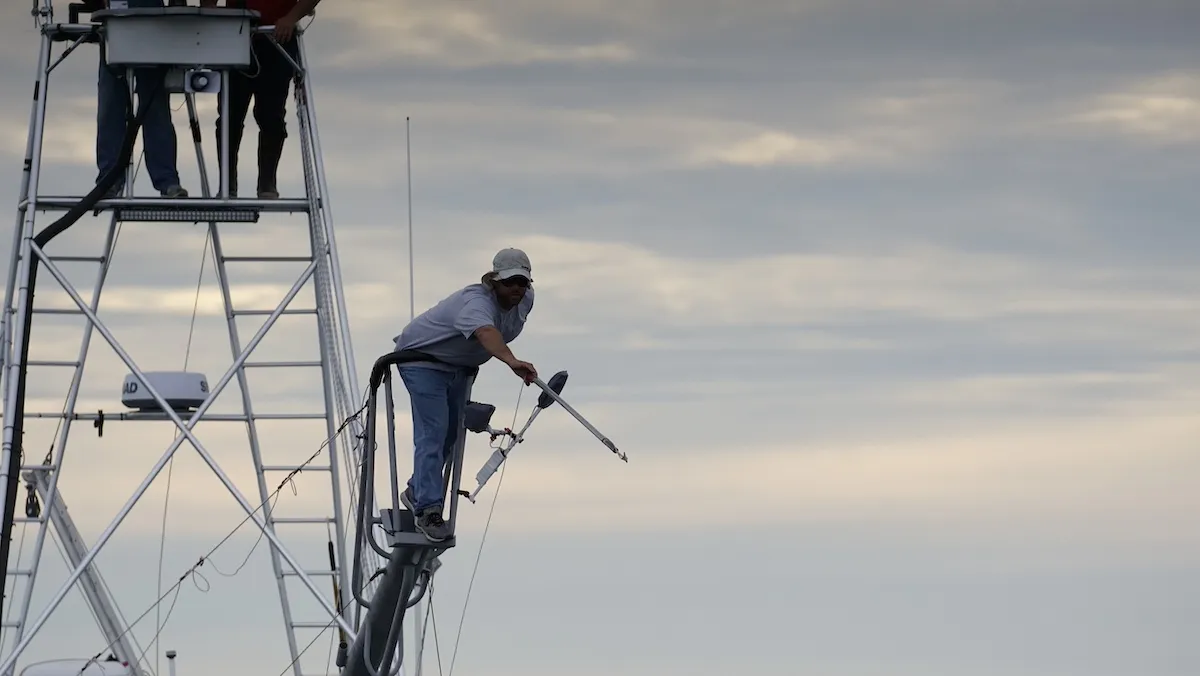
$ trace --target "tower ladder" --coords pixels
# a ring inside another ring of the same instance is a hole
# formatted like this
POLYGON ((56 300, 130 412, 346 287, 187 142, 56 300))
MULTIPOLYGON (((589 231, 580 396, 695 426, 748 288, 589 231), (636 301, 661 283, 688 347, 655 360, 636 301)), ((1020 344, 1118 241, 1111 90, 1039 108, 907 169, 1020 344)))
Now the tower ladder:
MULTIPOLYGON (((74 585, 95 570, 93 561, 178 448, 193 446, 268 540, 272 571, 277 585, 287 651, 295 676, 305 676, 301 654, 315 634, 332 629, 353 641, 352 623, 344 599, 351 575, 346 563, 346 515, 356 510, 358 471, 353 454, 363 426, 354 419, 359 396, 343 289, 302 31, 297 31, 298 53, 293 93, 305 190, 303 198, 251 199, 231 196, 228 168, 221 166, 216 191, 209 186, 195 96, 182 85, 189 76, 207 71, 220 79, 219 95, 228 103, 230 71, 251 65, 251 39, 271 40, 272 26, 257 26, 257 13, 244 10, 189 7, 107 10, 82 21, 75 6, 67 23, 55 23, 50 0, 44 0, 39 15, 41 47, 3 320, 0 380, 4 393, 4 429, 0 484, 5 510, 0 549, 2 614, 11 640, 0 643, 0 673, 14 674, 16 662, 74 585), (168 69, 167 92, 184 94, 201 183, 201 197, 135 197, 134 172, 125 161, 124 195, 105 199, 102 193, 119 178, 107 176, 86 196, 46 196, 39 192, 50 73, 63 59, 84 44, 97 44, 112 67, 159 65, 168 69), (158 237, 181 224, 206 223, 233 362, 214 385, 201 374, 162 374, 198 384, 204 394, 182 405, 169 380, 146 372, 122 336, 99 317, 103 290, 112 267, 123 224, 153 222, 158 237), (90 421, 102 436, 105 423, 170 421, 175 439, 94 543, 75 561, 70 575, 43 610, 31 604, 49 521, 49 508, 36 517, 16 515, 20 472, 35 472, 47 506, 54 503, 74 421, 90 421), (98 334, 120 358, 130 376, 126 384, 144 398, 137 410, 85 412, 81 397, 92 338, 98 334), (303 214, 308 236, 307 252, 297 255, 230 255, 221 234, 254 233, 262 214, 303 214), (251 373, 320 373, 320 403, 297 411, 260 411, 252 398, 251 373), (305 268, 275 307, 235 307, 232 272, 243 266, 279 266, 300 263, 305 268), (256 485, 252 492, 236 486, 200 439, 213 425, 199 427, 200 422, 243 422, 256 485), (272 506, 278 483, 300 472, 325 474, 329 494, 324 512, 282 517, 272 506), (316 354, 304 359, 272 360, 256 352, 283 316, 295 315, 315 319, 316 354), (77 256, 49 253, 88 211, 107 212, 109 223, 99 255, 77 256), (29 358, 46 321, 64 317, 83 322, 74 354, 29 358), (44 389, 42 372, 70 372, 61 410, 26 410, 30 388, 44 389), (274 420, 292 426, 303 420, 324 421, 323 431, 295 449, 295 436, 272 442, 260 423, 274 420), (46 463, 34 464, 25 448, 36 448, 31 422, 42 419, 56 424, 46 463), (67 263, 97 264, 89 299, 78 291, 62 268, 67 263), (14 526, 36 528, 34 545, 26 558, 11 552, 14 526), (240 393, 237 413, 209 412, 217 398, 235 379, 240 393), (48 305, 33 292, 46 286, 60 287, 73 301, 68 307, 48 305), (296 591, 315 602, 312 616, 296 615, 296 591), (239 318, 265 317, 262 326, 247 340, 239 318), (311 284, 313 307, 294 307, 301 292, 311 284), (36 216, 47 212, 64 216, 47 227, 36 216), (199 37, 186 43, 170 37, 182 29, 199 37), (63 54, 51 62, 55 44, 67 44, 63 54), (268 447, 284 460, 267 460, 268 447), (328 555, 302 556, 302 548, 328 555)), ((381 564, 377 557, 360 561, 367 580, 381 564)), ((218 133, 223 152, 229 145, 228 123, 218 133)), ((90 656, 95 645, 62 648, 90 656)))

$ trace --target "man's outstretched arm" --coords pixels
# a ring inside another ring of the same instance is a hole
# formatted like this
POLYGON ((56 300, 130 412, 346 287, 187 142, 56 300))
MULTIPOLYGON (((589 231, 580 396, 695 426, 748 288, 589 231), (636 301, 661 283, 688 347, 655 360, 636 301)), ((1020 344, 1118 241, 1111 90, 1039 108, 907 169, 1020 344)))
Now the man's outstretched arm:
POLYGON ((494 326, 488 325, 480 327, 474 331, 474 335, 489 353, 507 365, 528 384, 538 375, 534 365, 516 358, 504 340, 500 332, 494 326))

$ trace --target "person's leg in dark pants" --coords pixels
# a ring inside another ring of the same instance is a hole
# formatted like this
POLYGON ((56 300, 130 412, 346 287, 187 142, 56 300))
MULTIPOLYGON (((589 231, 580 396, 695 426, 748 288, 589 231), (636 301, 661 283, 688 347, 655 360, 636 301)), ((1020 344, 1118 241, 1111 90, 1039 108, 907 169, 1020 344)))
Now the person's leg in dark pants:
POLYGON ((188 194, 180 185, 180 179, 177 168, 177 135, 174 126, 169 101, 169 94, 165 85, 166 68, 139 68, 134 71, 139 108, 147 107, 142 126, 142 137, 147 170, 153 185, 162 195, 170 197, 184 197, 188 194))
MULTIPOLYGON (((181 186, 176 164, 177 156, 177 139, 169 105, 169 96, 163 81, 165 70, 156 68, 135 68, 134 75, 136 98, 131 99, 127 69, 122 66, 110 66, 101 60, 98 71, 96 156, 99 175, 96 182, 116 166, 124 142, 128 115, 133 118, 139 110, 146 109, 140 128, 147 169, 154 187, 164 196, 183 197, 188 193, 181 186)), ((124 186, 126 177, 122 174, 104 196, 113 197, 119 195, 124 186)))
MULTIPOLYGON (((131 111, 130 100, 131 96, 123 68, 107 66, 102 55, 98 68, 96 156, 98 173, 97 182, 101 181, 105 175, 117 165, 126 129, 126 114, 131 111)), ((105 196, 112 197, 119 195, 125 183, 125 175, 118 178, 105 196)))
MULTIPOLYGON (((262 67, 255 87, 254 116, 259 130, 257 191, 260 198, 271 199, 278 197, 277 178, 278 167, 288 133, 286 116, 287 104, 291 84, 296 74, 295 68, 271 41, 264 36, 256 36, 255 52, 262 67)), ((294 38, 281 45, 293 61, 299 62, 297 43, 294 38)))

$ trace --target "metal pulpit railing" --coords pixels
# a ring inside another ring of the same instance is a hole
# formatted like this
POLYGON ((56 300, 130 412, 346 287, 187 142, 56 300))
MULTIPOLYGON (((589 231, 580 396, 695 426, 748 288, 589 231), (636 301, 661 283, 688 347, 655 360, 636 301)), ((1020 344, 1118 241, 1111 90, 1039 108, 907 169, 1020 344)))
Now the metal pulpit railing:
POLYGON ((355 601, 368 611, 351 646, 340 650, 337 663, 343 676, 378 676, 396 671, 403 662, 403 622, 406 611, 422 600, 440 563, 437 557, 455 545, 459 498, 465 497, 473 502, 482 488, 508 456, 513 447, 524 440, 525 433, 541 411, 557 402, 625 462, 628 457, 560 397, 568 377, 566 370, 556 373, 548 384, 536 378, 531 382, 542 390, 535 408, 521 431, 494 429, 489 425, 496 406, 471 400, 471 390, 479 369, 471 368, 467 374, 466 403, 458 419, 450 422, 458 430, 452 456, 444 459, 442 502, 449 507, 444 517, 451 533, 444 541, 434 542, 416 529, 414 514, 402 505, 401 494, 405 480, 399 469, 395 419, 396 412, 392 367, 432 359, 417 351, 402 351, 385 354, 375 362, 369 379, 363 440, 354 558, 355 579, 351 583, 355 601), (461 488, 466 432, 490 435, 492 442, 505 437, 475 477, 478 485, 472 493, 461 488), (375 504, 380 388, 384 397, 389 480, 387 484, 389 507, 381 507, 377 517, 369 507, 375 504), (364 599, 360 591, 370 580, 362 580, 360 561, 368 546, 386 560, 386 567, 374 574, 382 577, 371 599, 364 599), (377 536, 377 526, 384 535, 383 543, 377 536))

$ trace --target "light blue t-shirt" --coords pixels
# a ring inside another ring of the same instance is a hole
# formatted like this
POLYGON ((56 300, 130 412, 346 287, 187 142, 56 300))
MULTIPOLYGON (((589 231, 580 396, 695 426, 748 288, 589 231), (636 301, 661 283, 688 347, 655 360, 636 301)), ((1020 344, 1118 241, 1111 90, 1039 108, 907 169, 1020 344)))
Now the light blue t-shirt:
MULTIPOLYGON (((479 327, 492 326, 499 330, 506 343, 510 343, 520 335, 534 303, 534 291, 531 287, 517 306, 506 311, 501 308, 492 290, 482 284, 474 284, 457 291, 414 319, 395 337, 396 351, 417 350, 449 364, 470 367, 482 366, 492 355, 484 348, 473 334, 479 327)), ((423 366, 437 366, 433 363, 423 362, 423 366)))

